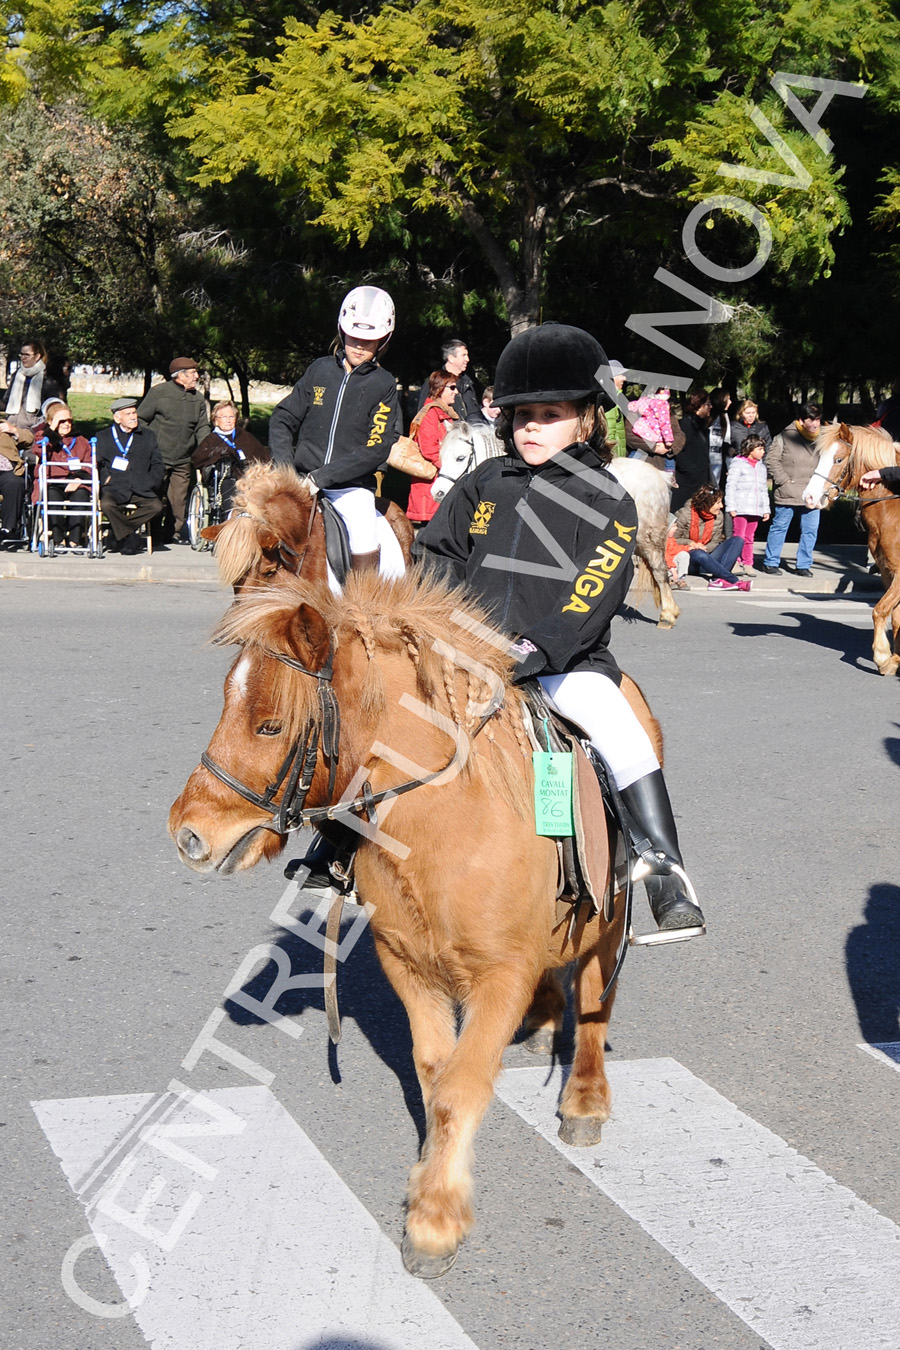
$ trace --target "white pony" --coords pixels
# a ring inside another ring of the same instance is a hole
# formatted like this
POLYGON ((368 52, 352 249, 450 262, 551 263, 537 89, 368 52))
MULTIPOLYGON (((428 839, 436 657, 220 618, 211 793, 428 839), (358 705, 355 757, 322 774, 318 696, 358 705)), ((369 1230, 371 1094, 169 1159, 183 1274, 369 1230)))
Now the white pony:
MULTIPOLYGON (((638 594, 649 585, 660 614, 657 626, 661 629, 672 629, 681 612, 672 595, 665 557, 665 548, 669 525, 670 490, 663 473, 639 459, 615 457, 608 466, 609 471, 625 488, 637 505, 638 529, 635 546, 638 563, 638 594)), ((455 482, 487 459, 506 454, 505 446, 491 427, 474 425, 463 421, 450 426, 442 444, 440 470, 430 489, 436 501, 441 501, 455 482)))

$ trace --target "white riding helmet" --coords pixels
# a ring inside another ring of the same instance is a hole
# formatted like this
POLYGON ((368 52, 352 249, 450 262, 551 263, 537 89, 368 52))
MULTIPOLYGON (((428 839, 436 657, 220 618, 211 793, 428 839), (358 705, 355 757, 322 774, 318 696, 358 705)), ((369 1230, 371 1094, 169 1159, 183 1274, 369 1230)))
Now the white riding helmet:
POLYGON ((387 292, 375 286, 361 286, 350 291, 342 302, 339 315, 339 331, 343 336, 378 340, 383 348, 386 344, 395 328, 395 311, 393 301, 387 292))

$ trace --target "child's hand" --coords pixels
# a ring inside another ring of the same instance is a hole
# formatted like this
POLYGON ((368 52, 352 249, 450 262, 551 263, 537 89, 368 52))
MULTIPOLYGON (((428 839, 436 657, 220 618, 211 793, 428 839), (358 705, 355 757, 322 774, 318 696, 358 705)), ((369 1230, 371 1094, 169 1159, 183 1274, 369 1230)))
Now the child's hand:
POLYGON ((765 523, 766 520, 767 522, 770 517, 770 513, 767 513, 763 515, 762 519, 765 523))

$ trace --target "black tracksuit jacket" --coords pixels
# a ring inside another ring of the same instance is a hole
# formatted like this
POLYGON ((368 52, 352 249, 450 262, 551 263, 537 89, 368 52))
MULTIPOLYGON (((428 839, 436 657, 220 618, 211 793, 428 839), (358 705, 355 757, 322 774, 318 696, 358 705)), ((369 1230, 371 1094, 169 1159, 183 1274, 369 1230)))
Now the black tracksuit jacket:
POLYGON ((391 447, 403 431, 396 380, 375 361, 368 361, 348 372, 343 364, 343 351, 313 361, 288 397, 275 407, 269 425, 269 445, 274 463, 293 464, 299 472, 310 475, 319 488, 360 486, 375 490, 374 472, 385 462, 391 447))
POLYGON ((488 460, 454 486, 416 540, 413 555, 459 584, 488 609, 495 623, 513 638, 525 638, 538 649, 519 666, 519 677, 595 670, 620 683, 620 671, 608 648, 611 620, 624 599, 632 578, 637 515, 634 502, 587 444, 577 443, 534 469, 515 455, 488 460))

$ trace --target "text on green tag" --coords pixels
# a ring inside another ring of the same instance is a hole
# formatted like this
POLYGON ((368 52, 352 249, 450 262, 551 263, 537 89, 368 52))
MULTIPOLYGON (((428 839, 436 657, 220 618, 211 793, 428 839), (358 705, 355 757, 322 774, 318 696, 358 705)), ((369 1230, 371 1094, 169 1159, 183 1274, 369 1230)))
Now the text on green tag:
POLYGON ((572 790, 573 758, 571 753, 533 751, 536 834, 543 836, 565 837, 574 834, 572 790))

